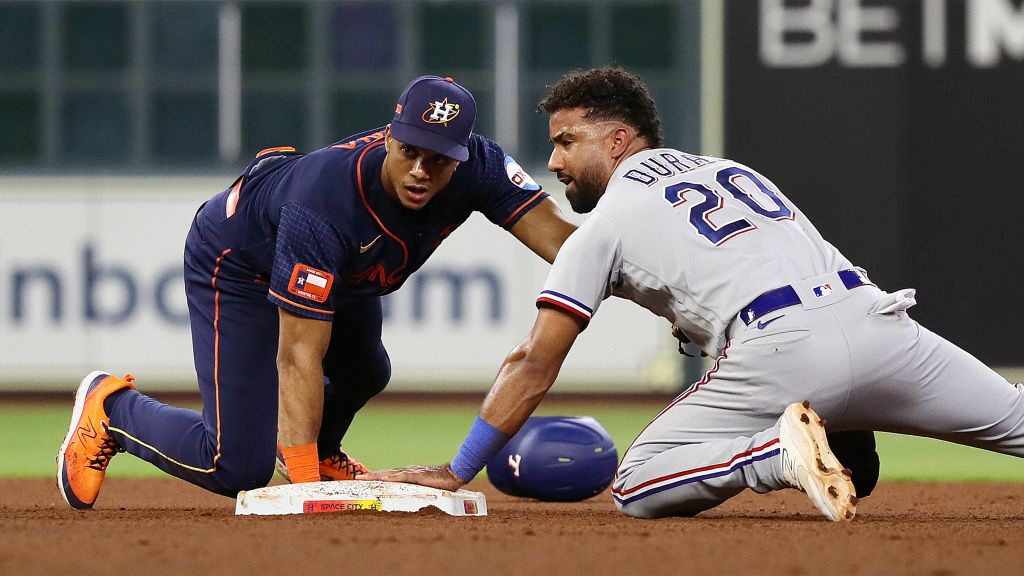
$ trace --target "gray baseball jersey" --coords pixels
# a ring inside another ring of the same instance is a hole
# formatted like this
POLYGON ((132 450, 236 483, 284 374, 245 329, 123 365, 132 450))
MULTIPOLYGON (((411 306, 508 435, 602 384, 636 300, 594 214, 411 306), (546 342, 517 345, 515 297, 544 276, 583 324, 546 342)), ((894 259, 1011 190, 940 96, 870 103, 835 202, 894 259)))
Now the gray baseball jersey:
POLYGON ((913 289, 888 294, 875 286, 815 229, 803 213, 767 178, 734 161, 693 155, 669 148, 639 151, 619 165, 591 216, 562 246, 538 300, 538 306, 554 306, 588 321, 609 294, 628 298, 670 321, 706 352, 718 357, 713 369, 665 408, 645 429, 625 453, 612 490, 616 502, 625 513, 645 517, 695 513, 708 509, 748 487, 761 492, 788 487, 782 477, 778 440, 778 419, 788 404, 809 399, 831 430, 888 430, 929 436, 1024 456, 1024 395, 981 362, 910 319, 905 310, 915 303, 913 289))

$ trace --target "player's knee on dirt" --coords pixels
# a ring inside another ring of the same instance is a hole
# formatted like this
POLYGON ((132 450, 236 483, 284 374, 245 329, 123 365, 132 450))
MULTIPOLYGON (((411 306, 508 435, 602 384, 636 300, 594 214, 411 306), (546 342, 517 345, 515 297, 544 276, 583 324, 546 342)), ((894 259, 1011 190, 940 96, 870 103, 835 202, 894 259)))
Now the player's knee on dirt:
MULTIPOLYGON (((632 472, 636 470, 636 466, 624 467, 620 466, 612 483, 613 501, 618 511, 627 516, 640 519, 651 519, 672 516, 692 516, 712 506, 699 507, 693 511, 688 510, 688 504, 676 501, 668 504, 660 494, 637 499, 618 496, 627 494, 632 484, 628 481, 632 472)), ((627 461, 624 456, 623 462, 627 461)))
POLYGON ((216 492, 226 496, 233 497, 243 490, 249 490, 264 487, 269 483, 273 476, 275 468, 275 463, 272 457, 268 462, 261 459, 251 459, 240 462, 232 462, 224 463, 222 459, 218 464, 217 469, 214 473, 217 486, 216 492))
POLYGON ((627 516, 643 519, 649 519, 655 517, 649 514, 650 511, 639 505, 634 503, 624 504, 616 500, 615 504, 619 512, 627 516))
POLYGON ((858 497, 864 497, 871 494, 877 483, 880 470, 880 461, 877 453, 874 435, 872 431, 846 431, 842 432, 831 432, 827 434, 829 446, 840 462, 852 471, 852 479, 858 497))
POLYGON ((639 519, 652 519, 670 517, 691 517, 719 505, 720 501, 690 501, 686 502, 672 501, 670 496, 655 495, 646 498, 625 503, 617 499, 614 500, 616 507, 622 514, 639 519))

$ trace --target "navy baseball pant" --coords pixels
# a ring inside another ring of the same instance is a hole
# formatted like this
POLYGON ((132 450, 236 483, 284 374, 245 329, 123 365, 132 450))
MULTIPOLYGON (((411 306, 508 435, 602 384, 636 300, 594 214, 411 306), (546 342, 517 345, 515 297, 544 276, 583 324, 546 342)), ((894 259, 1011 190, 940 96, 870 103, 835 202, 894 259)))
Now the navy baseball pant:
MULTIPOLYGON (((217 197, 201 208, 185 242, 185 279, 196 371, 203 404, 202 412, 169 406, 132 389, 115 394, 107 402, 111 432, 124 450, 149 462, 168 473, 219 494, 234 496, 239 491, 265 486, 273 475, 276 451, 278 412, 278 380, 276 362, 278 339, 278 307, 267 300, 267 284, 253 273, 242 256, 250 247, 236 247, 232 241, 234 221, 215 217, 223 214, 223 197, 217 197)), ((318 445, 322 458, 337 450, 356 413, 372 397, 384 389, 390 377, 390 362, 381 340, 382 311, 380 298, 369 298, 336 310, 330 345, 324 361, 325 381, 325 403, 318 445)))

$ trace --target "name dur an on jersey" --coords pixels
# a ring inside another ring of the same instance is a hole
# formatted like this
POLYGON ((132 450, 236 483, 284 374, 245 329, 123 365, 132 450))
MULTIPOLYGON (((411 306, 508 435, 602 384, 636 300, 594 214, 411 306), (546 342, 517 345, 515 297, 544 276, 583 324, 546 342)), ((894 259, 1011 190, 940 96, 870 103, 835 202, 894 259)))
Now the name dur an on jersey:
POLYGON ((657 151, 639 163, 638 167, 629 170, 620 177, 650 186, 662 179, 680 175, 717 161, 717 158, 697 156, 675 151, 657 151))

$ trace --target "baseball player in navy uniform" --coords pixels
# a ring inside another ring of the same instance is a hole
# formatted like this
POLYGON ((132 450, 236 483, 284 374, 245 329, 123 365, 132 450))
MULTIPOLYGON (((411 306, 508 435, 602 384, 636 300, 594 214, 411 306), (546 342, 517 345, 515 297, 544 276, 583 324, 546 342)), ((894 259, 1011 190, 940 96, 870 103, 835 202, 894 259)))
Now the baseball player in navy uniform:
POLYGON ((539 107, 550 115, 549 131, 553 149, 548 166, 564 184, 574 211, 593 213, 562 247, 537 301, 539 311, 532 332, 509 354, 460 452, 449 465, 391 470, 361 477, 414 482, 453 490, 471 479, 533 412, 555 379, 576 338, 609 294, 628 298, 668 320, 696 346, 717 359, 713 368, 661 411, 625 452, 611 489, 616 504, 627 515, 645 518, 698 514, 749 488, 759 493, 788 488, 800 489, 833 522, 853 519, 858 501, 850 475, 830 448, 824 422, 834 431, 883 430, 928 436, 1024 457, 1024 394, 966 352, 918 324, 906 312, 915 303, 913 289, 885 293, 818 233, 806 216, 766 177, 740 163, 663 148, 660 123, 647 89, 636 76, 617 68, 571 73, 557 83, 539 107))
POLYGON ((58 487, 73 508, 93 507, 108 463, 117 451, 126 451, 173 475, 225 496, 268 484, 276 466, 294 482, 352 478, 365 467, 339 449, 355 413, 389 382, 390 362, 381 340, 382 312, 380 297, 398 289, 458 226, 477 210, 549 262, 575 227, 562 218, 555 202, 494 142, 472 132, 477 108, 470 92, 449 78, 426 76, 414 80, 400 96, 391 125, 356 135, 306 155, 287 147, 262 150, 229 188, 202 205, 193 222, 185 245, 185 278, 196 369, 203 402, 202 413, 164 405, 137 391, 132 377, 118 378, 103 372, 92 372, 80 383, 68 433, 57 457, 58 487))

